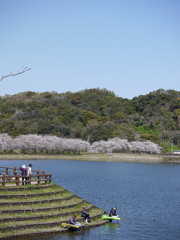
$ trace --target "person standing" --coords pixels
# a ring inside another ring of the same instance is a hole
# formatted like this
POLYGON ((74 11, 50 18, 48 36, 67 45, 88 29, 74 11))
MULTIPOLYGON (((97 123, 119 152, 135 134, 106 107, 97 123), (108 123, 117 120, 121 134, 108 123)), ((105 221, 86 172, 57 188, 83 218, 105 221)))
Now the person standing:
MULTIPOLYGON (((26 179, 28 182, 29 178, 29 177, 32 173, 32 166, 34 165, 30 164, 29 163, 29 167, 27 169, 27 175, 26 179)), ((26 183, 29 184, 29 182, 26 183)))
MULTIPOLYGON (((24 180, 26 180, 27 174, 27 169, 24 163, 19 169, 20 170, 21 170, 22 181, 22 185, 24 185, 24 180)), ((27 182, 26 183, 27 185, 27 182)))

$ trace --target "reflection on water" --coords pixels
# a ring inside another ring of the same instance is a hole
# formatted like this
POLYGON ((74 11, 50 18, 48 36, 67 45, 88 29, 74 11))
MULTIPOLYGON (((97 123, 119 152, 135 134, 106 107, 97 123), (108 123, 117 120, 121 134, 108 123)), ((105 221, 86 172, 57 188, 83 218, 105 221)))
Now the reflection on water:
POLYGON ((60 239, 67 240, 101 239, 105 240, 114 239, 150 239, 157 240, 161 239, 171 240, 180 239, 180 177, 180 165, 170 164, 156 164, 101 162, 66 161, 64 160, 36 160, 32 161, 24 160, 5 161, 1 160, 0 166, 20 167, 24 163, 27 165, 32 162, 34 169, 38 169, 53 173, 53 181, 90 202, 105 210, 109 211, 114 206, 118 207, 117 213, 123 218, 131 220, 132 221, 122 220, 119 222, 113 222, 103 226, 89 229, 78 232, 40 236, 36 237, 30 237, 27 239, 38 240, 56 240, 60 239))

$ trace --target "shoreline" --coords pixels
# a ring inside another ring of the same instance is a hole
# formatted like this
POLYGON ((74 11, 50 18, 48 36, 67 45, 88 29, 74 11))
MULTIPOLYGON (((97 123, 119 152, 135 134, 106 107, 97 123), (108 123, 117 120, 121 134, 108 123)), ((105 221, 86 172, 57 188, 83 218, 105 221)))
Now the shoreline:
POLYGON ((0 155, 0 160, 33 160, 48 159, 67 160, 86 161, 101 161, 110 162, 140 162, 155 163, 166 162, 168 161, 164 161, 163 157, 158 155, 138 154, 131 154, 117 153, 113 153, 111 157, 107 154, 87 153, 89 154, 71 155, 38 155, 18 154, 4 154, 0 155))

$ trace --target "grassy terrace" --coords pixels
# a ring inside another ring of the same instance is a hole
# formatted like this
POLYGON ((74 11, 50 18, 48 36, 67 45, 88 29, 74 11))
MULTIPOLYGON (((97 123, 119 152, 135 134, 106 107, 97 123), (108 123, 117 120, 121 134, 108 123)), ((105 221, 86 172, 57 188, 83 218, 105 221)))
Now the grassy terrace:
MULTIPOLYGON (((13 221, 15 217, 17 219, 35 217, 44 217, 45 215, 49 216, 53 215, 57 215, 73 211, 81 211, 84 205, 84 203, 78 203, 77 201, 77 205, 72 208, 73 207, 62 208, 64 209, 62 209, 57 206, 55 207, 58 207, 58 209, 53 209, 53 208, 50 210, 46 210, 44 213, 43 209, 46 207, 42 205, 40 209, 39 207, 37 212, 31 212, 33 211, 28 212, 20 213, 22 214, 16 213, 11 213, 2 214, 0 220, 9 219, 6 221, 13 221)), ((65 206, 68 206, 69 204, 76 203, 75 201, 68 201, 65 206)), ((88 208, 92 206, 94 206, 93 205, 86 203, 86 207, 88 208)))
MULTIPOLYGON (((22 190, 10 191, 9 191, 7 187, 5 187, 3 188, 7 190, 5 191, 1 191, 0 196, 5 195, 14 195, 31 194, 46 193, 50 193, 58 191, 61 191, 65 189, 61 187, 56 185, 52 185, 52 187, 48 188, 43 188, 35 187, 32 185, 27 185, 27 189, 27 190, 23 190, 23 192, 22 194, 22 190), (30 189, 31 190, 28 190, 28 188, 30 189), (33 188, 31 189, 29 188, 33 188)), ((18 187, 18 188, 22 188, 25 186, 20 186, 22 187, 18 187)), ((0 188, 1 190, 1 186, 0 188)))
POLYGON ((102 210, 93 205, 78 197, 72 193, 55 184, 47 184, 50 186, 47 188, 43 188, 44 184, 39 187, 34 186, 6 187, 0 187, 0 239, 7 239, 12 236, 17 237, 24 236, 28 236, 32 234, 38 235, 39 234, 56 233, 54 232, 61 233, 68 230, 61 227, 61 222, 68 222, 70 217, 75 214, 77 215, 77 220, 83 223, 87 228, 96 226, 101 225, 107 222, 101 219, 101 214, 102 210), (91 216, 92 220, 90 224, 86 224, 84 220, 81 216, 81 210, 85 204, 91 216), (42 197, 41 194, 46 194, 42 197))
POLYGON ((60 202, 61 198, 63 200, 65 198, 69 198, 67 197, 73 196, 73 194, 67 191, 59 194, 48 196, 44 196, 32 197, 32 196, 28 198, 24 199, 26 198, 20 196, 17 198, 4 199, 0 199, 0 205, 1 207, 1 203, 7 202, 11 204, 12 203, 17 203, 18 206, 19 202, 26 202, 28 205, 28 203, 30 204, 34 204, 32 203, 36 201, 51 200, 59 200, 60 202))
MULTIPOLYGON (((18 210, 24 209, 22 210, 29 209, 33 211, 37 210, 40 211, 42 207, 42 211, 45 208, 51 208, 56 207, 61 208, 61 206, 67 206, 71 204, 74 204, 80 202, 80 199, 76 197, 74 197, 68 200, 53 202, 49 203, 45 203, 33 204, 33 202, 27 202, 29 203, 25 205, 19 204, 21 205, 15 205, 15 206, 10 204, 9 206, 0 206, 0 211, 11 210, 16 210, 20 209, 18 210)), ((68 194, 70 194, 69 192, 68 194)))
MULTIPOLYGON (((41 228, 36 227, 29 229, 24 229, 22 228, 16 231, 10 230, 5 231, 1 233, 0 239, 8 239, 8 235, 9 237, 13 236, 17 237, 26 236, 30 236, 31 234, 35 235, 42 234, 61 233, 66 232, 69 230, 63 228, 59 225, 58 225, 54 227, 39 227, 41 228)), ((92 220, 90 224, 83 223, 86 227, 87 228, 96 227, 94 226, 99 226, 106 223, 105 221, 101 222, 103 221, 99 218, 92 220)))
MULTIPOLYGON (((49 218, 39 219, 30 220, 26 220, 27 222, 28 223, 21 221, 11 221, 3 223, 0 223, 0 228, 7 227, 11 227, 15 228, 17 226, 28 227, 26 226, 31 225, 38 224, 36 225, 43 223, 47 223, 60 222, 65 221, 65 222, 69 220, 69 219, 72 215, 72 213, 70 213, 66 216, 60 216, 62 217, 53 216, 49 218)), ((95 209, 90 209, 89 211, 91 215, 92 216, 96 216, 96 215, 101 213, 101 210, 94 208, 95 209)), ((81 217, 80 210, 82 209, 79 209, 79 212, 76 208, 74 211, 75 211, 78 219, 82 218, 81 217)), ((69 210, 72 211, 72 210, 73 209, 69 210)), ((46 214, 42 215, 45 216, 45 215, 46 214)), ((47 217, 49 214, 48 212, 48 214, 47 217)))

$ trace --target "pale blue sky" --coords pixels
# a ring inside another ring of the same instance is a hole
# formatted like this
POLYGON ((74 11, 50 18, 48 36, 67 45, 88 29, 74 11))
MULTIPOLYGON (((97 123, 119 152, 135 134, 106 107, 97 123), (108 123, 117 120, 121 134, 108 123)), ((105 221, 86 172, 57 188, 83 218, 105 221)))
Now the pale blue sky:
POLYGON ((23 67, 24 65, 33 69, 19 76, 6 78, 0 82, 0 96, 7 94, 13 95, 20 92, 29 91, 41 92, 48 91, 57 91, 59 94, 67 91, 75 92, 80 90, 99 87, 114 91, 117 96, 130 99, 141 94, 146 94, 160 88, 180 91, 180 0, 0 0, 0 77, 11 72, 15 73, 23 67))

